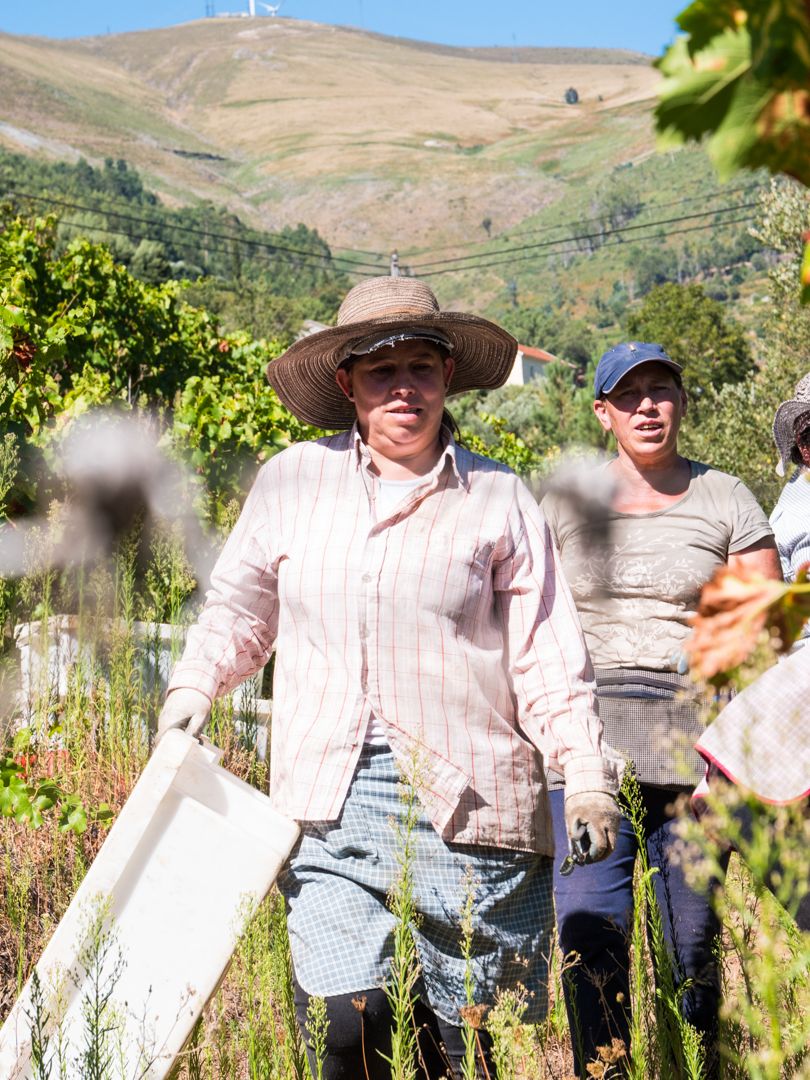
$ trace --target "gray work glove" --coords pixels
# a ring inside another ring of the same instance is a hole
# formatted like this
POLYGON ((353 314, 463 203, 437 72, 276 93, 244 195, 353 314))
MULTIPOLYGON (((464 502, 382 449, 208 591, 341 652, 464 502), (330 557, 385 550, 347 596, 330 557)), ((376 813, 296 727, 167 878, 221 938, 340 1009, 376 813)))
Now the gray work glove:
POLYGON ((597 862, 608 856, 614 849, 619 828, 621 815, 614 797, 604 792, 587 792, 573 795, 565 799, 565 815, 566 829, 572 849, 581 852, 585 863, 597 862))
POLYGON ((209 719, 212 703, 206 694, 192 688, 177 688, 169 693, 158 718, 157 741, 159 741, 167 731, 173 728, 185 729, 188 734, 197 737, 209 719))

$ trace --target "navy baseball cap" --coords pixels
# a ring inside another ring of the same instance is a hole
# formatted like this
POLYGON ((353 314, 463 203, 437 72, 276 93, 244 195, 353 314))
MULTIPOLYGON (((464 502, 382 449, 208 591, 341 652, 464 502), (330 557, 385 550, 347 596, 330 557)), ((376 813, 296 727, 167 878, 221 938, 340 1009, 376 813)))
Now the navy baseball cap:
POLYGON ((610 393, 627 373, 637 366, 646 362, 655 361, 662 363, 679 373, 683 370, 681 365, 672 360, 660 344, 640 342, 626 342, 615 346, 604 353, 598 363, 594 378, 594 397, 599 398, 604 394, 610 393))

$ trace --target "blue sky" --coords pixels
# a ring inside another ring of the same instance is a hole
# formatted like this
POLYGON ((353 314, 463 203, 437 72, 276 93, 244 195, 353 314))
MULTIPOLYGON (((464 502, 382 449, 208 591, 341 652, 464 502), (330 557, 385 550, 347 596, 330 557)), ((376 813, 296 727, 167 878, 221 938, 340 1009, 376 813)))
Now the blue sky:
MULTIPOLYGON (((456 45, 594 46, 627 48, 657 55, 672 38, 675 17, 688 0, 493 0, 307 0, 284 0, 281 15, 328 23, 355 26, 382 33, 456 45)), ((161 27, 205 16, 206 0, 134 0, 128 4, 115 0, 28 0, 2 0, 0 7, 0 31, 64 38, 161 27)), ((247 9, 248 0, 214 0, 214 11, 247 9)))

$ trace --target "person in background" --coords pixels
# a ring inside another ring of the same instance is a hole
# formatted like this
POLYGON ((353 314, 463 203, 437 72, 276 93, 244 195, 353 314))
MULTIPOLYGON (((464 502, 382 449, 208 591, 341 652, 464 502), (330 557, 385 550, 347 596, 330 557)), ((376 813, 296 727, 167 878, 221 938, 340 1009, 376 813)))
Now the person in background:
MULTIPOLYGON (((730 783, 740 787, 764 804, 780 806, 798 802, 804 805, 804 832, 799 835, 773 833, 767 846, 769 867, 762 877, 768 888, 778 888, 786 905, 802 930, 810 931, 810 893, 807 880, 794 882, 783 870, 783 845, 793 844, 807 852, 809 818, 807 813, 810 785, 810 649, 801 649, 774 665, 731 701, 705 731, 696 744, 696 750, 706 762, 706 774, 694 791, 692 801, 696 814, 702 818, 707 809, 707 795, 726 797, 730 783)), ((744 806, 734 811, 740 825, 743 843, 751 843, 756 809, 744 806)), ((766 848, 759 844, 760 856, 766 848)))
MULTIPOLYGON (((810 372, 797 383, 794 397, 784 402, 778 407, 773 424, 773 437, 780 455, 777 473, 785 475, 786 468, 791 462, 796 468, 782 491, 770 518, 782 566, 785 581, 793 582, 800 568, 810 561, 810 372)), ((810 635, 810 623, 808 623, 797 645, 803 645, 810 635)))
MULTIPOLYGON (((714 1075, 719 979, 712 948, 718 925, 707 896, 692 891, 671 851, 676 841, 672 803, 679 792, 690 790, 700 775, 700 759, 691 747, 703 729, 701 701, 688 677, 682 648, 702 587, 723 563, 758 570, 770 577, 779 577, 779 561, 767 517, 740 480, 678 454, 678 433, 688 405, 679 367, 657 343, 627 342, 608 350, 598 362, 594 385, 594 410, 603 428, 616 438, 617 455, 593 471, 592 484, 613 487, 612 512, 598 530, 571 512, 570 503, 551 492, 541 503, 558 548, 594 664, 606 742, 634 763, 644 809, 646 843, 650 864, 659 870, 654 879, 677 984, 690 983, 682 998, 683 1013, 703 1037, 714 1075)), ((564 954, 577 953, 580 961, 569 970, 565 989, 578 1075, 585 1078, 588 1063, 597 1057, 597 1048, 618 1038, 629 1044, 629 937, 633 908, 633 873, 638 845, 629 821, 623 820, 613 855, 597 866, 587 866, 568 877, 555 873, 555 892, 559 939, 564 954)), ((565 838, 563 791, 549 773, 553 819, 558 846, 565 838)))
MULTIPOLYGON (((327 1000, 326 1080, 389 1077, 392 1015, 383 986, 389 975, 395 924, 388 897, 396 888, 403 833, 410 829, 416 918, 413 929, 420 967, 415 1015, 422 1028, 420 1077, 460 1076, 464 1051, 462 1016, 470 986, 474 1005, 492 1005, 497 989, 525 986, 529 1022, 544 1015, 551 928, 553 838, 544 774, 546 764, 565 774, 565 835, 595 861, 609 854, 618 825, 616 763, 603 754, 590 659, 547 527, 527 487, 507 468, 458 446, 444 410, 446 394, 503 384, 514 362, 516 341, 498 326, 471 315, 442 311, 426 284, 404 276, 366 280, 347 293, 335 326, 305 337, 268 366, 268 379, 285 405, 302 421, 340 433, 293 446, 265 463, 212 575, 209 597, 172 677, 158 731, 179 725, 198 732, 214 700, 261 667, 276 650, 270 796, 278 810, 302 824, 302 836, 279 883, 286 900, 299 1022, 307 1034, 307 1006, 314 994, 327 1000), (461 916, 471 894, 474 927, 466 959, 461 916), (403 783, 417 794, 418 811, 410 822, 401 793, 403 783)), ((481 1032, 486 1067, 495 1075, 486 1032, 481 1032)), ((306 1036, 311 1068, 316 1066, 312 1040, 306 1036)))

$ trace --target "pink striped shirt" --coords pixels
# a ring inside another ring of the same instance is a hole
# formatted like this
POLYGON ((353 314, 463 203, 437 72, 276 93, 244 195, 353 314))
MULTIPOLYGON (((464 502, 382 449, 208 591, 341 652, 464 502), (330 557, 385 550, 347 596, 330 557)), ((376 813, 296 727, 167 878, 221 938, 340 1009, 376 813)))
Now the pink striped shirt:
POLYGON ((206 604, 173 675, 170 688, 193 687, 215 698, 264 665, 274 647, 277 651, 273 693, 271 795, 278 810, 297 820, 333 820, 339 816, 372 713, 381 720, 399 765, 412 779, 437 831, 447 840, 554 853, 544 779, 544 764, 563 770, 568 792, 615 791, 616 768, 603 757, 591 667, 578 619, 542 514, 527 488, 509 469, 457 446, 450 436, 435 468, 384 520, 376 520, 375 501, 378 484, 365 446, 355 430, 289 448, 263 466, 214 570, 206 604))

